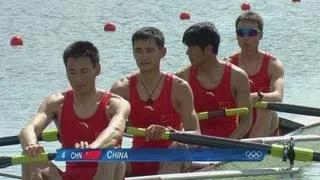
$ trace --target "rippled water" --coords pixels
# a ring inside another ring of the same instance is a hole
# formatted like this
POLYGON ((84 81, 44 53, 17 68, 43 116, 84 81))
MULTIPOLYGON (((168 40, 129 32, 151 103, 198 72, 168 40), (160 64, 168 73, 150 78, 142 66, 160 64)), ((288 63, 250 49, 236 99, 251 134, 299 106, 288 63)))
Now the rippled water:
MULTIPOLYGON (((88 1, 82 0, 47 1, 33 0, 24 1, 14 0, 0 0, 0 86, 1 90, 0 103, 1 125, 0 136, 16 135, 36 111, 41 100, 46 96, 59 90, 64 90, 69 86, 66 80, 62 57, 63 50, 71 42, 77 40, 88 40, 96 44, 101 53, 103 73, 98 79, 98 87, 108 89, 114 81, 136 69, 132 55, 130 38, 133 32, 143 26, 154 26, 160 28, 165 34, 168 53, 162 63, 162 70, 175 72, 189 63, 185 53, 186 49, 181 42, 182 34, 187 27, 194 23, 201 21, 211 21, 215 23, 221 35, 220 58, 227 56, 238 50, 234 32, 234 21, 241 12, 240 5, 242 1, 208 0, 188 1, 180 0, 170 1, 142 0, 138 1, 128 0, 117 1, 105 0, 88 1), (10 47, 10 37, 18 33, 24 37, 24 47, 10 47), (103 32, 104 22, 115 22, 118 31, 112 33, 103 32), (180 13, 186 10, 191 13, 191 19, 187 21, 181 21, 179 17, 180 13)), ((318 0, 304 0, 300 3, 293 3, 289 0, 282 1, 274 0, 251 1, 252 9, 264 16, 265 24, 264 39, 260 42, 263 50, 271 52, 279 58, 285 64, 285 102, 320 107, 319 84, 319 76, 320 60, 319 56, 320 42, 320 19, 318 11, 320 7, 318 0)), ((20 146, 0 147, 1 155, 20 154, 20 146)), ((320 165, 316 164, 309 168, 310 174, 319 175, 320 165)), ((11 167, 2 171, 19 174, 21 168, 11 167)), ((60 146, 56 143, 47 143, 48 150, 53 150, 60 146)), ((284 114, 282 115, 291 118, 298 118, 293 115, 284 114)))

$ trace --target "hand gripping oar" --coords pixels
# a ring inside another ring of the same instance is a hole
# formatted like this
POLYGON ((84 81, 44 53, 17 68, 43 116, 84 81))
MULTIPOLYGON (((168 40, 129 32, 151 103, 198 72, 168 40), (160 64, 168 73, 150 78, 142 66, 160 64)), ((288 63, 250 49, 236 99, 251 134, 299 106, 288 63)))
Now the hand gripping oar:
MULTIPOLYGON (((284 158, 287 154, 284 152, 288 150, 282 145, 276 144, 269 145, 267 144, 262 144, 242 141, 233 139, 210 136, 202 135, 197 135, 180 132, 176 133, 177 132, 166 132, 162 134, 161 139, 174 141, 182 143, 190 144, 209 147, 222 148, 257 148, 266 149, 268 154, 275 157, 284 158)), ((303 161, 320 161, 320 152, 315 152, 311 149, 294 147, 292 153, 294 152, 295 156, 294 160, 303 161)), ((135 136, 145 136, 145 129, 132 127, 126 127, 126 133, 131 134, 135 136)))
MULTIPOLYGON (((274 144, 270 145, 257 143, 245 142, 238 140, 210 136, 189 134, 181 132, 177 133, 173 132, 166 132, 162 134, 161 139, 168 140, 176 141, 182 143, 190 144, 209 147, 222 148, 251 148, 266 149, 267 154, 276 157, 282 158, 286 157, 289 153, 284 152, 288 150, 282 145, 274 144)), ((4 168, 13 165, 29 163, 44 162, 55 159, 56 153, 45 153, 33 158, 25 156, 4 156, 0 157, 0 168, 4 168)), ((292 147, 291 155, 293 152, 293 160, 304 161, 316 161, 320 162, 320 152, 316 152, 311 149, 303 148, 292 147)), ((146 129, 130 127, 126 127, 126 133, 131 134, 135 136, 145 136, 146 129)))
MULTIPOLYGON (((59 139, 58 131, 56 130, 46 130, 37 138, 39 142, 40 141, 47 141, 45 142, 55 141, 59 139)), ((0 146, 12 145, 19 144, 20 144, 20 141, 18 136, 10 136, 6 137, 0 138, 0 146)))
MULTIPOLYGON (((230 116, 247 114, 248 112, 248 108, 236 108, 232 109, 226 109, 217 111, 203 112, 197 114, 200 121, 201 120, 205 120, 211 117, 224 116, 230 116)), ((47 141, 45 142, 57 141, 59 137, 58 135, 59 135, 57 130, 46 130, 38 137, 38 141, 47 141)), ((0 146, 2 146, 20 144, 20 141, 18 136, 10 136, 6 137, 0 138, 0 146)))
POLYGON ((313 116, 317 116, 320 117, 320 108, 309 107, 305 106, 288 104, 283 103, 279 102, 272 102, 258 101, 253 104, 253 106, 254 108, 265 109, 275 110, 276 111, 289 113, 305 115, 313 116))

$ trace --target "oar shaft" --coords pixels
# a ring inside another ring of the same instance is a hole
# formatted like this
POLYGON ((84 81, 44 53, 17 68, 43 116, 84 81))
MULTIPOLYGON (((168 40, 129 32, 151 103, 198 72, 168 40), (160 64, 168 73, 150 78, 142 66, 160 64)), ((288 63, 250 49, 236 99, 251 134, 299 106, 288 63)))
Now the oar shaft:
POLYGON ((277 111, 282 112, 290 113, 299 114, 303 115, 316 116, 320 117, 320 109, 318 108, 304 106, 298 105, 287 104, 279 102, 271 102, 259 101, 255 103, 254 102, 253 107, 261 109, 268 109, 277 111))
POLYGON ((315 152, 313 153, 313 157, 312 161, 315 161, 320 162, 320 152, 315 152))
MULTIPOLYGON (((19 136, 7 136, 9 137, 0 138, 0 146, 4 146, 13 145, 20 144, 20 141, 19 136)), ((39 141, 43 141, 43 137, 41 136, 37 138, 38 140, 39 141)))
MULTIPOLYGON (((226 138, 218 137, 203 135, 197 135, 180 132, 179 133, 171 132, 165 132, 161 135, 161 139, 166 140, 176 141, 182 143, 190 144, 209 147, 226 147, 231 148, 229 147, 246 148, 263 148, 269 150, 271 149, 271 146, 266 144, 262 144, 249 142, 243 142, 238 140, 226 138)), ((126 133, 131 134, 135 136, 145 136, 146 129, 140 128, 131 127, 127 127, 126 129, 126 133)))
MULTIPOLYGON (((181 132, 180 133, 170 132, 166 132, 162 134, 161 138, 165 140, 169 140, 178 142, 183 143, 202 146, 218 148, 254 148, 265 149, 270 156, 279 157, 283 157, 284 150, 284 146, 275 144, 272 145, 255 143, 251 142, 245 142, 238 140, 226 138, 210 136, 190 134, 181 132)), ((320 161, 320 152, 315 152, 311 149, 303 148, 299 148, 295 147, 294 149, 296 158, 294 160, 305 161, 320 161)), ((145 129, 131 127, 127 127, 126 132, 135 136, 145 136, 145 129)))
MULTIPOLYGON (((226 109, 222 110, 206 112, 202 112, 197 114, 199 120, 207 120, 208 118, 220 116, 231 116, 247 114, 248 112, 248 108, 245 107, 243 108, 226 109)), ((37 138, 39 142, 40 141, 47 141, 45 142, 57 141, 59 138, 59 134, 57 130, 46 130, 37 138)), ((20 141, 18 136, 10 136, 6 137, 0 138, 0 146, 3 146, 20 144, 20 141)))
MULTIPOLYGON (((59 135, 57 130, 46 130, 36 139, 39 141, 47 141, 45 142, 57 141, 59 139, 59 135)), ((0 146, 4 146, 20 144, 20 141, 19 136, 10 136, 6 137, 0 138, 0 146)))
POLYGON ((20 144, 20 141, 18 136, 7 136, 9 137, 0 138, 0 146, 4 146, 11 145, 20 144))
POLYGON ((176 141, 182 143, 197 145, 202 146, 217 148, 229 148, 233 147, 240 148, 261 148, 269 150, 269 145, 253 143, 249 142, 242 142, 237 140, 225 138, 216 137, 203 135, 198 135, 183 133, 170 133, 170 137, 169 140, 176 141))

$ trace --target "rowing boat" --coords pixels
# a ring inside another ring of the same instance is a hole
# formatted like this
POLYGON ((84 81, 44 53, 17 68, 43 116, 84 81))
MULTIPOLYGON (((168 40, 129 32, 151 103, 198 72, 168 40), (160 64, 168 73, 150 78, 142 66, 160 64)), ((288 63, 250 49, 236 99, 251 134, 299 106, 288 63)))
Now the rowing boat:
MULTIPOLYGON (((291 129, 291 131, 286 133, 284 136, 275 137, 257 138, 253 139, 253 141, 263 141, 264 143, 278 143, 280 144, 284 142, 289 142, 284 139, 289 139, 292 137, 301 137, 305 138, 308 136, 312 139, 319 134, 320 128, 320 118, 311 118, 313 122, 305 120, 310 124, 305 125, 291 121, 287 119, 281 118, 280 129, 288 130, 291 129)), ((221 163, 213 164, 202 169, 197 172, 215 171, 234 170, 242 171, 259 168, 271 168, 275 167, 284 168, 290 168, 289 160, 285 161, 281 159, 269 156, 266 156, 264 160, 260 162, 237 162, 221 163)), ((299 140, 295 141, 293 138, 293 141, 296 146, 309 148, 315 150, 315 151, 320 150, 319 141, 319 136, 318 139, 314 140, 313 141, 307 138, 307 140, 299 140)), ((310 165, 312 162, 302 162, 294 161, 294 167, 298 167, 302 168, 310 165)), ((294 177, 301 177, 301 173, 294 177)))
MULTIPOLYGON (((308 166, 311 163, 301 162, 294 162, 294 167, 290 166, 290 162, 283 162, 282 159, 266 156, 264 160, 260 162, 223 162, 213 163, 197 171, 189 173, 185 173, 167 174, 147 176, 126 178, 126 180, 154 180, 159 179, 163 180, 198 179, 223 178, 226 179, 230 178, 245 179, 249 177, 256 179, 262 178, 267 179, 274 178, 278 179, 287 178, 293 176, 297 178, 301 177, 301 168, 308 166)), ((307 121, 299 122, 283 118, 280 118, 279 128, 282 136, 269 137, 261 138, 243 139, 243 141, 247 141, 265 143, 279 143, 288 142, 292 137, 294 142, 299 146, 310 148, 316 150, 320 150, 320 146, 317 146, 320 136, 315 134, 320 130, 320 118, 312 118, 307 121)))
MULTIPOLYGON (((190 177, 201 179, 211 177, 216 177, 225 178, 230 177, 265 176, 274 175, 295 174, 299 172, 299 168, 288 168, 290 163, 286 162, 281 162, 281 159, 274 158, 266 156, 264 161, 255 163, 256 162, 240 162, 218 163, 213 164, 215 165, 210 165, 196 172, 186 174, 182 174, 159 175, 148 177, 141 177, 143 179, 186 179, 186 175, 190 180, 190 177)), ((319 138, 314 132, 318 131, 320 127, 320 120, 316 118, 316 123, 310 123, 313 121, 307 121, 310 125, 304 125, 300 123, 281 118, 280 121, 280 128, 282 133, 288 133, 284 136, 272 137, 248 139, 242 141, 252 141, 256 142, 273 143, 284 142, 293 137, 295 140, 297 137, 297 143, 300 146, 304 146, 312 149, 317 150, 316 143, 315 143, 319 138), (307 143, 306 140, 310 140, 307 143)), ((309 163, 300 163, 296 162, 295 166, 300 167, 304 166, 309 163)), ((139 179, 140 177, 134 177, 139 179)))

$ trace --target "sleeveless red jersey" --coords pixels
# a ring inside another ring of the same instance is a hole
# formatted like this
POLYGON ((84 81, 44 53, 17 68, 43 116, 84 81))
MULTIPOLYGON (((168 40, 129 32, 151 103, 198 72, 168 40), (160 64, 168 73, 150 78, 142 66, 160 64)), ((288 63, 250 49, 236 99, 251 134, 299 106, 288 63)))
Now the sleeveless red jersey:
MULTIPOLYGON (((259 71, 254 75, 249 76, 250 84, 250 91, 251 93, 260 91, 266 93, 270 92, 270 79, 268 73, 268 69, 271 55, 267 53, 265 53, 263 58, 261 67, 259 71)), ((239 64, 238 55, 240 54, 238 53, 234 55, 233 54, 231 61, 232 64, 237 65, 239 64)), ((253 119, 252 128, 254 124, 255 124, 257 116, 256 108, 253 108, 253 119)), ((250 130, 246 136, 247 137, 251 131, 251 128, 250 130)))
MULTIPOLYGON (((61 114, 60 125, 59 129, 60 139, 63 148, 74 148, 75 143, 79 143, 81 141, 86 141, 91 144, 98 136, 108 125, 109 121, 105 114, 106 107, 109 103, 112 94, 107 92, 103 94, 103 95, 96 111, 91 117, 84 119, 77 117, 74 111, 73 106, 73 90, 71 90, 66 92, 61 114)), ((98 164, 93 162, 89 163, 76 163, 66 162, 66 172, 62 174, 64 180, 89 180, 93 178, 96 172, 98 164)))
MULTIPOLYGON (((180 114, 178 114, 173 106, 171 98, 171 94, 173 82, 173 74, 165 74, 164 76, 165 80, 160 94, 158 98, 154 100, 152 106, 152 111, 150 108, 146 108, 147 104, 140 97, 137 90, 137 77, 134 73, 130 78, 130 96, 131 112, 129 118, 130 125, 134 127, 146 128, 151 125, 154 124, 165 126, 169 126, 175 129, 181 130, 181 121, 180 114)), ((151 162, 141 163, 131 162, 131 176, 146 175, 157 174, 159 167, 159 162, 151 162)), ((134 137, 132 143, 132 148, 168 148, 170 142, 166 140, 152 141, 146 142, 144 137, 134 137)))
MULTIPOLYGON (((236 102, 232 95, 231 88, 231 63, 226 63, 223 74, 220 82, 215 88, 211 89, 205 89, 200 83, 197 79, 197 68, 193 66, 191 67, 190 72, 189 79, 189 83, 192 89, 194 97, 194 103, 195 109, 197 113, 202 112, 222 110, 225 108, 237 108, 236 102)), ((238 126, 238 117, 213 117, 206 120, 201 120, 199 121, 202 134, 207 135, 223 137, 227 137, 227 139, 238 126)))

